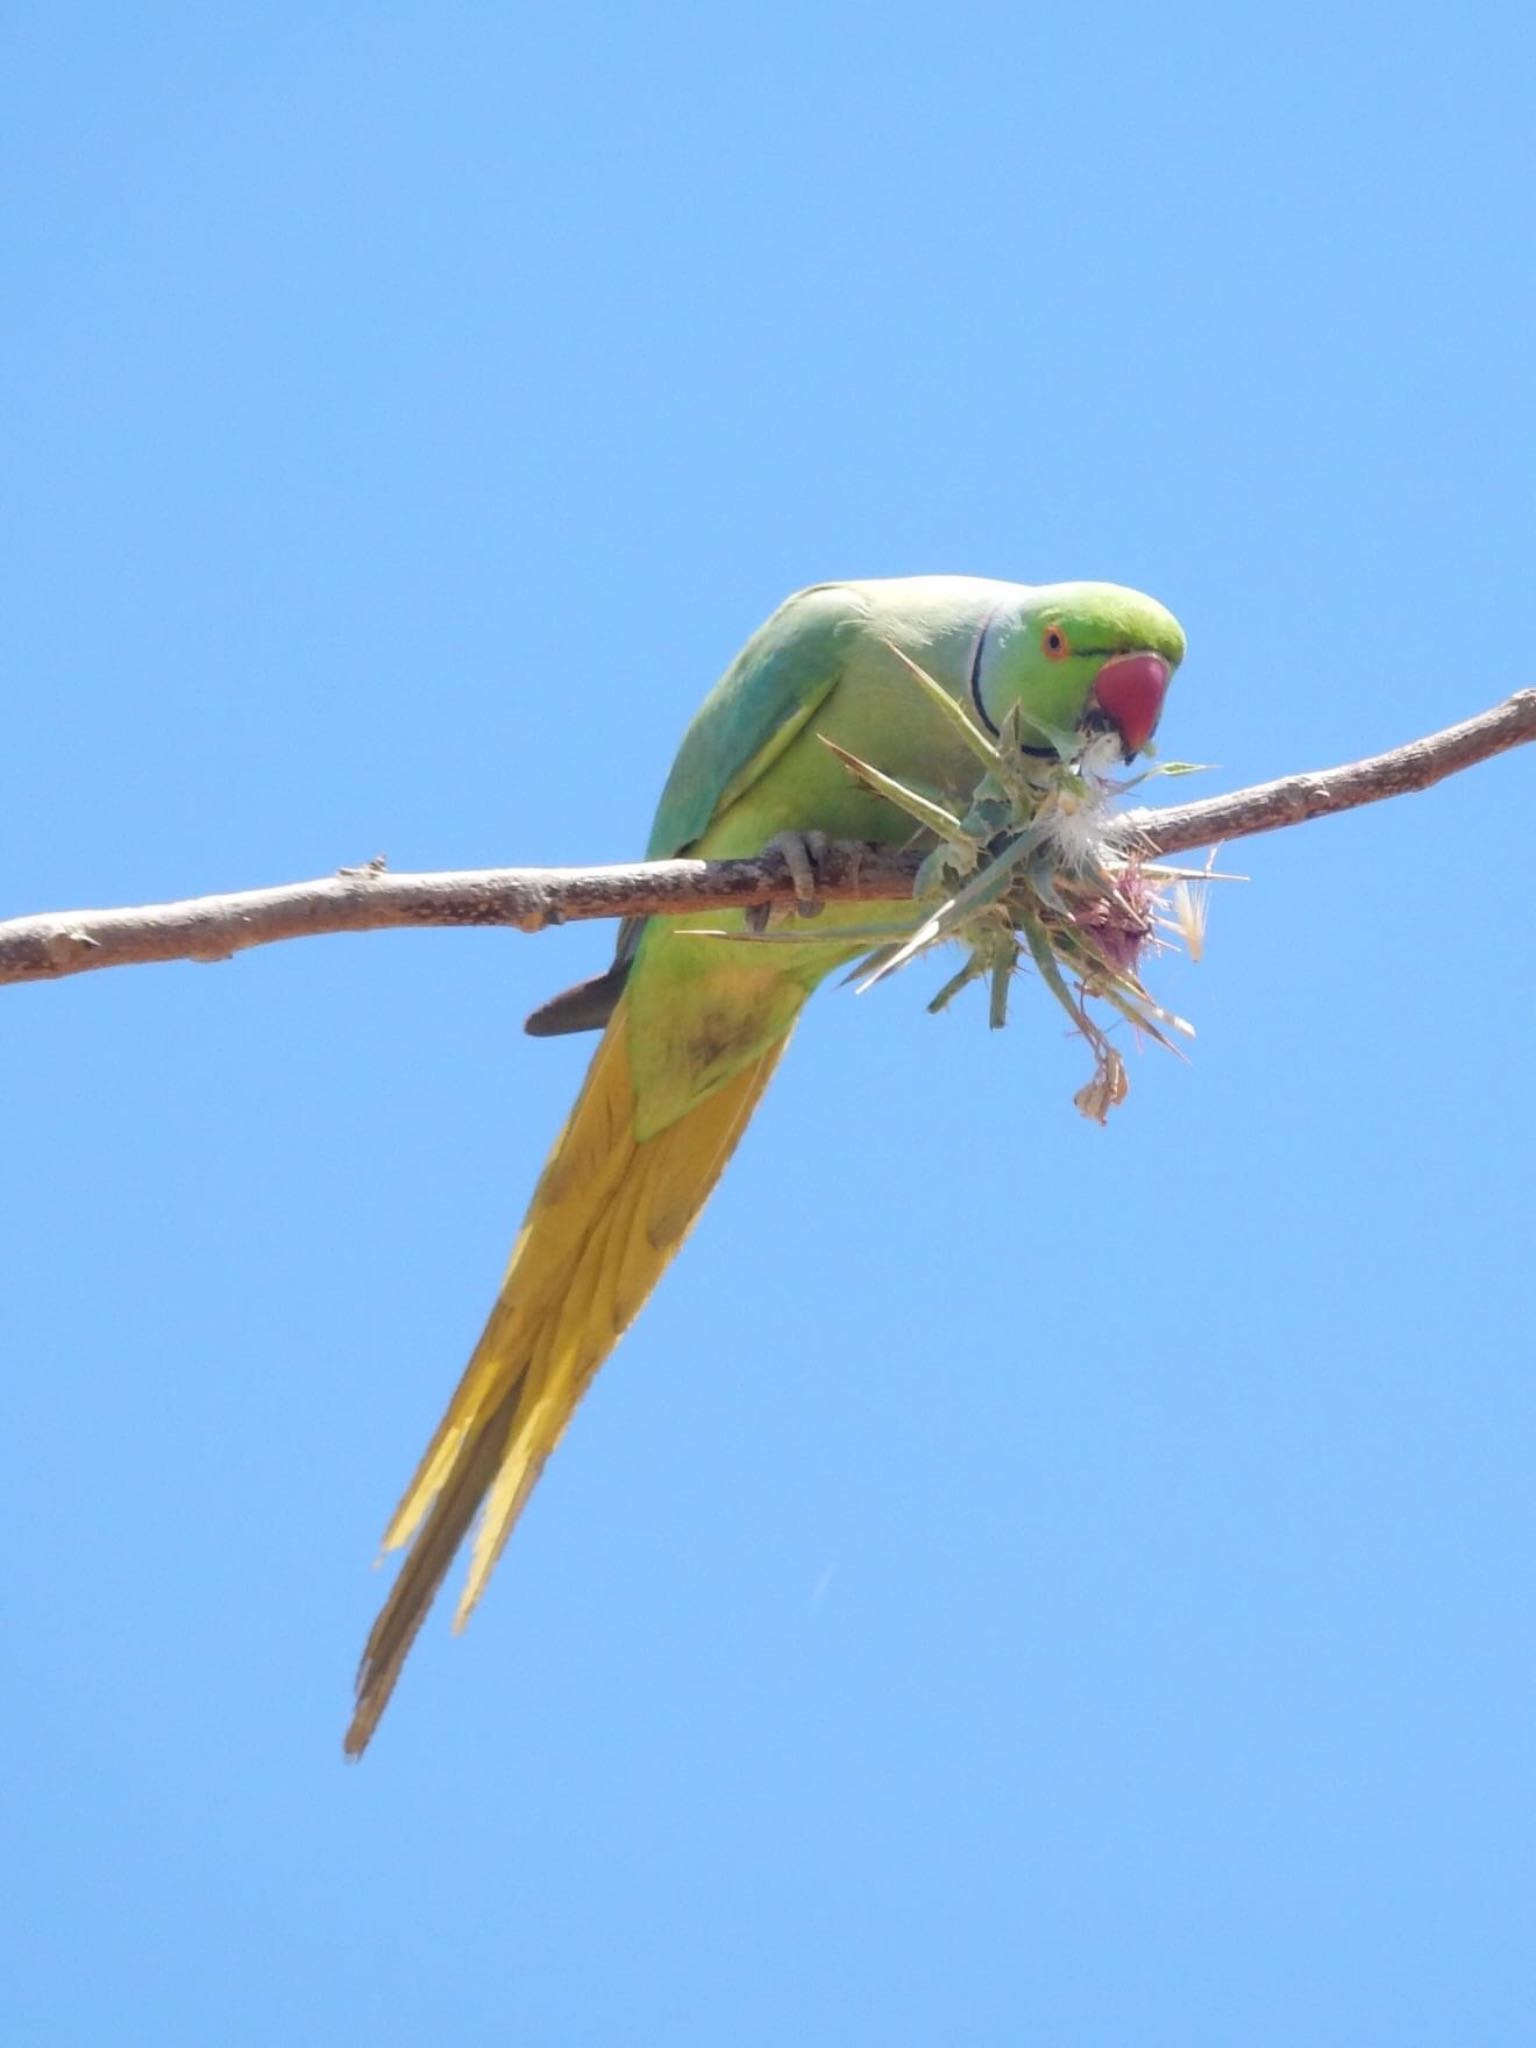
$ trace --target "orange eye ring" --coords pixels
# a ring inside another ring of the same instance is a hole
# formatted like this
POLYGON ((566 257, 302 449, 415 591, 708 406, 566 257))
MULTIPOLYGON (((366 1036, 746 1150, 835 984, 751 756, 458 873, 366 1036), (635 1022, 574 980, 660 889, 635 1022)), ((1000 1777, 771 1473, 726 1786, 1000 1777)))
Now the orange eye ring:
POLYGON ((1059 625, 1052 625, 1045 628, 1041 637, 1041 649, 1048 660, 1056 661, 1066 659, 1072 652, 1069 638, 1064 628, 1059 625))

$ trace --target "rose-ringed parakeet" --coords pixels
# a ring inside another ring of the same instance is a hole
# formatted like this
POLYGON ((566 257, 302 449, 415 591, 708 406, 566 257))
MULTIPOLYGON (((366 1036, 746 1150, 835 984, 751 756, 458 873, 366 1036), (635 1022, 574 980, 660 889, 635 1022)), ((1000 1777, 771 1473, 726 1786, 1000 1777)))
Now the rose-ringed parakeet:
MULTIPOLYGON (((740 911, 629 922, 610 972, 548 1004, 528 1021, 535 1035, 602 1027, 604 1033, 574 1108, 540 1177, 493 1310, 448 1409, 383 1539, 410 1550, 365 1646, 346 1751, 360 1755, 373 1734, 421 1621, 478 1513, 480 1518, 456 1626, 473 1610, 518 1515, 588 1383, 642 1305, 706 1201, 776 1065, 804 1002, 828 972, 867 951, 872 924, 899 938, 918 918, 912 905, 826 905, 815 924, 777 928, 772 944, 729 944, 682 933, 745 927, 740 911)), ((1082 582, 1035 586, 956 575, 816 585, 793 596, 754 634, 707 698, 682 741, 655 815, 648 858, 750 856, 774 841, 791 846, 816 836, 891 845, 913 840, 913 818, 854 777, 826 741, 961 812, 978 778, 977 760, 954 723, 913 681, 914 662, 989 732, 1040 733, 1043 753, 1074 732, 1129 760, 1150 741, 1185 640, 1176 619, 1153 599, 1117 585, 1082 582)))

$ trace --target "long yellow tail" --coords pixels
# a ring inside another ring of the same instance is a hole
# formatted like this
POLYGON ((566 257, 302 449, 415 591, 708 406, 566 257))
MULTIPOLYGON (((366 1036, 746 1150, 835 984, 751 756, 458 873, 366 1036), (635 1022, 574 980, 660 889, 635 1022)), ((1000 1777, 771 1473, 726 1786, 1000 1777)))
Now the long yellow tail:
POLYGON ((650 1293, 710 1194, 784 1048, 780 1041, 674 1124, 642 1142, 636 1141, 626 1002, 620 1002, 596 1054, 576 1104, 552 1152, 513 1250, 501 1292, 451 1403, 384 1537, 384 1548, 412 1547, 366 1643, 358 1674, 356 1710, 343 1745, 352 1757, 362 1754, 389 1699, 417 1631, 482 1502, 485 1506, 454 1625, 461 1629, 481 1594, 515 1522, 588 1383, 650 1293))

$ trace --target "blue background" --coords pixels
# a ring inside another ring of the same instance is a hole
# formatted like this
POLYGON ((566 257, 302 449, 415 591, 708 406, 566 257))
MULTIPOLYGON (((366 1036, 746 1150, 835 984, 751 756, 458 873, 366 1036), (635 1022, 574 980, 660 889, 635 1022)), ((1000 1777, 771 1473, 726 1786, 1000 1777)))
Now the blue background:
MULTIPOLYGON (((367 1762, 339 1760, 353 1661, 380 1593, 372 1546, 470 1346, 590 1042, 522 1039, 523 1011, 604 958, 609 932, 386 934, 11 990, 0 996, 5 1911, 0 1962, 16 2042, 1053 2043, 1526 2043, 1536 1982, 1536 1375, 1531 1368, 1531 760, 1515 755, 1434 792, 1234 849, 1204 966, 1161 966, 1157 986, 1201 1028, 1191 1066, 1149 1050, 1107 1132, 1072 1111, 1085 1061, 1036 989, 990 1038, 977 1000, 931 1022, 926 968, 866 999, 822 998, 698 1233, 580 1415, 467 1638, 435 1615, 367 1762)), ((630 857, 693 705, 751 627, 799 583, 932 569, 1127 580, 1170 602, 1191 632, 1164 737, 1216 789, 1378 750, 1533 683, 1533 21, 1508 6, 986 7, 11 6, 4 27, 6 489, 0 911, 145 900, 312 875, 383 852, 397 868, 630 857)))

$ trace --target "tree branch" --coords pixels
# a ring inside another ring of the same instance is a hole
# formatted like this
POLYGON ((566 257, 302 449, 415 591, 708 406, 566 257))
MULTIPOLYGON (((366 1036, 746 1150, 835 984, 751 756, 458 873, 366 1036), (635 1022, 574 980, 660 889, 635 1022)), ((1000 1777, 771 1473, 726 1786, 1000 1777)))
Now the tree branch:
POLYGON ((1423 790, 1473 765, 1536 739, 1536 689, 1524 689, 1480 715, 1387 752, 1327 770, 1304 773, 1180 807, 1125 813, 1121 828, 1140 834, 1151 852, 1169 854, 1283 828, 1387 798, 1423 790))
MULTIPOLYGON (((712 862, 685 860, 584 869, 502 869, 392 875, 376 864, 308 882, 143 907, 39 914, 0 923, 0 984, 52 979, 100 968, 172 960, 219 961, 249 947, 305 936, 404 927, 506 926, 531 933, 565 921, 793 902, 794 887, 782 856, 712 862)), ((1536 739, 1535 689, 1522 691, 1480 716, 1376 757, 1179 806, 1126 812, 1116 828, 1123 843, 1149 855, 1168 855, 1292 825, 1378 800, 1423 789, 1478 762, 1536 739)), ((891 900, 909 895, 920 857, 835 846, 817 874, 828 901, 891 900)))

